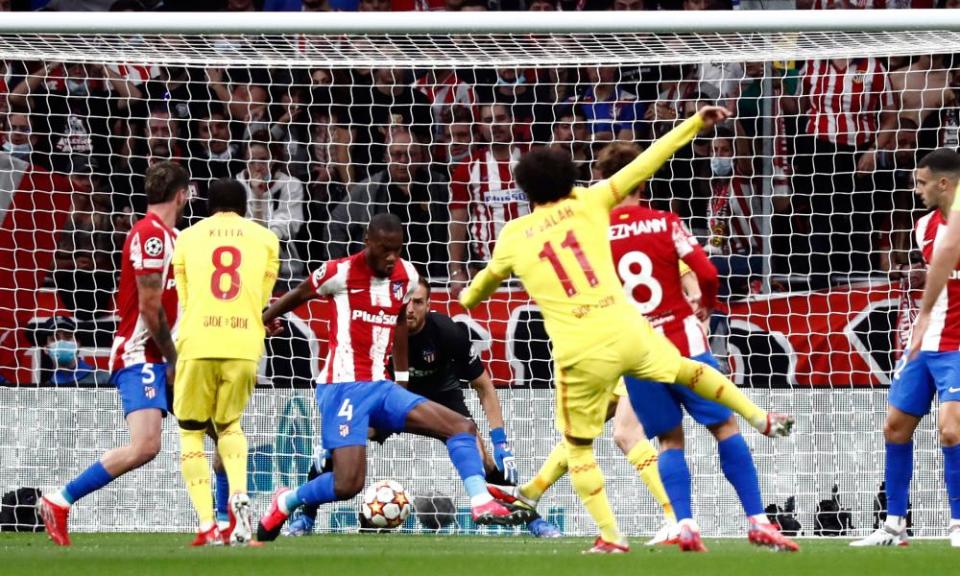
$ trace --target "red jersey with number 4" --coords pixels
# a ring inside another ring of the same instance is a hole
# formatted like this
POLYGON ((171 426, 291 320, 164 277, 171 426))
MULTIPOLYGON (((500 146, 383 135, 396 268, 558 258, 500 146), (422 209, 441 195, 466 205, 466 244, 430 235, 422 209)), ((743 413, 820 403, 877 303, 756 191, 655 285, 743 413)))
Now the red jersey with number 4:
POLYGON ((345 258, 324 262, 309 278, 316 293, 323 297, 326 305, 325 316, 330 320, 329 351, 317 383, 371 382, 387 379, 386 367, 399 314, 404 305, 408 303, 420 277, 412 264, 400 258, 389 278, 377 277, 367 264, 364 251, 345 258))
MULTIPOLYGON (((950 275, 946 285, 935 303, 931 313, 930 324, 921 343, 921 351, 952 352, 960 351, 960 265, 950 275)), ((917 246, 920 247, 924 260, 929 267, 934 251, 943 240, 947 227, 940 210, 935 210, 918 220, 915 230, 917 246)))
POLYGON ((134 225, 128 235, 123 248, 118 298, 118 313, 120 318, 111 351, 110 367, 113 372, 131 366, 146 363, 162 363, 165 359, 152 338, 139 310, 139 297, 137 277, 148 274, 160 274, 163 288, 162 303, 169 324, 175 328, 178 317, 178 302, 172 264, 172 259, 177 231, 169 227, 154 213, 148 212, 146 216, 134 225))
POLYGON ((708 309, 714 307, 718 284, 717 272, 702 249, 677 216, 671 213, 638 206, 627 206, 614 209, 611 213, 610 238, 614 264, 629 298, 651 323, 674 343, 684 356, 691 357, 705 353, 709 349, 704 332, 690 305, 685 298, 680 279, 680 260, 684 261, 696 274, 701 287, 701 305, 708 309))

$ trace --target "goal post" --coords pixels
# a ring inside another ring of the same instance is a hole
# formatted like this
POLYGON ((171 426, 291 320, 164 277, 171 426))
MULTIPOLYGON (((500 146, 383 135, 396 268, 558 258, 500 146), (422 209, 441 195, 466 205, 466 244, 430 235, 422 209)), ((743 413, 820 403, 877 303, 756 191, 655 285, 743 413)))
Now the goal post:
MULTIPOLYGON (((711 346, 735 380, 757 403, 798 415, 797 436, 774 442, 744 431, 756 459, 766 505, 792 501, 806 536, 816 533, 819 504, 836 491, 858 534, 871 528, 884 459, 882 429, 889 377, 915 306, 920 266, 910 230, 922 210, 912 194, 912 166, 931 149, 958 146, 960 99, 953 93, 960 66, 960 13, 949 10, 829 11, 738 11, 734 12, 420 13, 354 14, 11 13, 0 19, 0 465, 0 491, 61 486, 107 449, 127 439, 117 393, 106 381, 120 254, 125 232, 145 207, 142 174, 151 163, 170 158, 188 167, 193 195, 181 227, 204 217, 205 190, 216 177, 238 178, 250 192, 249 214, 283 238, 282 286, 292 286, 322 261, 358 250, 365 224, 374 213, 396 212, 407 224, 408 257, 432 280, 433 307, 465 325, 496 383, 522 478, 532 477, 556 441, 550 348, 538 312, 518 285, 510 284, 470 315, 454 304, 459 282, 481 267, 503 222, 530 209, 512 180, 511 165, 530 148, 556 145, 571 152, 586 183, 601 151, 615 141, 646 146, 705 102, 729 107, 734 119, 686 147, 651 179, 644 193, 654 206, 678 212, 721 271, 726 294, 711 323, 711 346), (55 361, 57 340, 77 340, 81 365, 55 361)), ((304 482, 320 429, 310 383, 319 371, 329 325, 319 306, 298 308, 283 337, 270 340, 244 426, 250 440, 250 487, 263 511, 274 488, 304 482)), ((80 502, 70 527, 81 531, 192 530, 195 520, 178 470, 176 427, 168 420, 158 460, 80 502)), ((396 479, 413 496, 443 492, 461 509, 448 531, 476 531, 443 444, 401 435, 370 447, 369 480, 396 479)), ((708 536, 740 536, 746 523, 719 466, 713 437, 687 419, 696 518, 708 536)), ((653 533, 660 512, 607 434, 596 447, 611 500, 628 535, 653 533)), ((912 510, 915 534, 942 535, 948 518, 934 421, 919 428, 912 510)), ((544 498, 543 511, 569 534, 589 534, 594 529, 565 479, 544 498)), ((325 532, 356 528, 356 501, 322 508, 318 526, 325 532)), ((479 401, 467 390, 468 403, 486 441, 488 430, 479 401)), ((423 530, 413 519, 404 529, 423 530)))

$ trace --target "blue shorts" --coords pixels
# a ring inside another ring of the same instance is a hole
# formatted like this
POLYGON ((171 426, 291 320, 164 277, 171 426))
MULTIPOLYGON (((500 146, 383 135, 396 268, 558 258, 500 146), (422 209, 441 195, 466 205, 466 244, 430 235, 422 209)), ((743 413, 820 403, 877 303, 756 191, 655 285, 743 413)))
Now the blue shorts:
POLYGON ((126 367, 116 372, 111 375, 111 383, 116 386, 120 395, 125 417, 135 411, 147 409, 159 409, 165 417, 169 409, 167 397, 166 363, 144 363, 126 367))
POLYGON ((404 428, 407 416, 412 409, 428 399, 411 392, 391 381, 382 380, 373 382, 351 382, 318 385, 316 389, 317 400, 321 416, 322 447, 329 450, 350 446, 366 446, 368 437, 368 428, 372 427, 383 433, 401 432, 404 428))
MULTIPOLYGON (((630 377, 624 377, 632 406, 648 437, 657 437, 677 427, 682 423, 684 408, 695 421, 705 426, 711 426, 719 424, 730 418, 732 411, 724 405, 703 398, 684 386, 635 379, 630 377)), ((720 368, 711 353, 707 352, 692 359, 715 368, 720 368)))
POLYGON ((940 402, 960 401, 960 352, 929 352, 921 351, 910 362, 903 356, 895 368, 888 398, 889 404, 902 411, 920 418, 929 413, 934 395, 938 394, 940 402))

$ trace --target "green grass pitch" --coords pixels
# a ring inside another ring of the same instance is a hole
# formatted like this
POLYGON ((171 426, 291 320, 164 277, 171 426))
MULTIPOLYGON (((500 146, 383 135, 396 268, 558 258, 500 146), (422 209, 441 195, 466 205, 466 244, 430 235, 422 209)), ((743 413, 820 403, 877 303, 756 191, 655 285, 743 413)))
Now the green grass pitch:
POLYGON ((283 538, 257 549, 189 548, 190 534, 76 534, 72 548, 58 549, 41 534, 4 534, 0 535, 0 574, 7 576, 141 575, 186 576, 200 573, 206 576, 360 575, 393 576, 511 576, 540 575, 554 576, 602 574, 704 576, 712 574, 727 576, 787 576, 798 575, 835 576, 895 574, 901 576, 956 573, 960 550, 953 550, 945 540, 912 542, 909 548, 850 549, 846 540, 802 540, 799 554, 774 553, 748 545, 745 540, 708 540, 709 554, 681 554, 677 549, 645 548, 637 537, 630 555, 599 557, 581 555, 589 540, 577 537, 542 541, 527 537, 429 536, 397 534, 377 535, 320 535, 303 538, 283 538))

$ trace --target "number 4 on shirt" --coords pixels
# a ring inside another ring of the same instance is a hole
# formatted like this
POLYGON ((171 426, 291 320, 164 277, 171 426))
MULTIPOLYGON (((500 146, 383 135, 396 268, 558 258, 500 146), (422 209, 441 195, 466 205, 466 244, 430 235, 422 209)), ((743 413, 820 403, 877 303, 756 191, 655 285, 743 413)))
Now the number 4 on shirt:
MULTIPOLYGON (((567 296, 571 297, 575 295, 577 291, 562 264, 552 244, 548 241, 544 243, 542 250, 538 255, 540 259, 548 260, 552 266, 567 296)), ((587 280, 588 284, 592 287, 596 286, 599 281, 589 261, 584 254, 573 230, 570 230, 559 246, 571 250, 587 280)))

